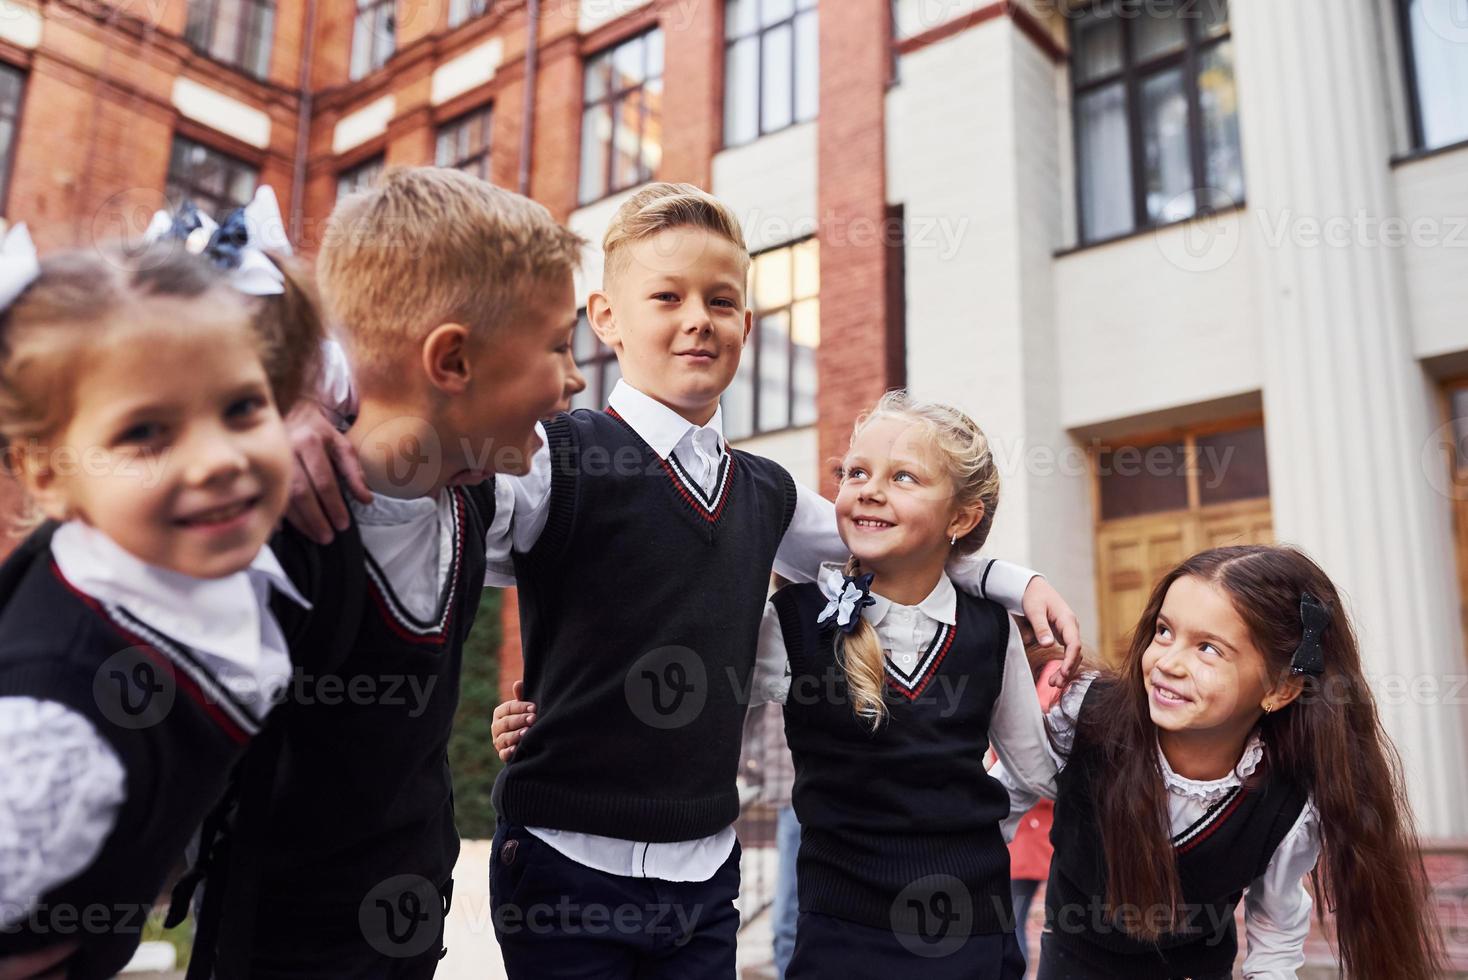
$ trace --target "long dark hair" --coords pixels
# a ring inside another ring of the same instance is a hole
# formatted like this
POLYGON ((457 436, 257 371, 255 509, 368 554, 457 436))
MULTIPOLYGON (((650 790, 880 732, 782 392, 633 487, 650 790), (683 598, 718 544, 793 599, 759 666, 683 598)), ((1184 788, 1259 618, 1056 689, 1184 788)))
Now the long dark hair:
POLYGON ((1292 654, 1301 641, 1300 594, 1308 590, 1329 609, 1330 620, 1321 637, 1326 673, 1321 677, 1304 676, 1304 691, 1294 703, 1261 717, 1260 728, 1271 770, 1307 791, 1319 815, 1323 850, 1310 875, 1322 922, 1327 908, 1335 913, 1341 962, 1348 977, 1426 980, 1440 975, 1443 953, 1427 879, 1396 753, 1382 728, 1341 596, 1324 572, 1304 554, 1290 547, 1240 546, 1207 550, 1182 562, 1156 585, 1112 684, 1100 680, 1094 709, 1088 708, 1080 736, 1100 749, 1107 778, 1098 782, 1096 804, 1108 870, 1107 903, 1174 910, 1171 924, 1147 915, 1127 926, 1133 937, 1151 942, 1177 926, 1181 890, 1168 819, 1167 794, 1157 757, 1157 731, 1150 716, 1142 665, 1166 594, 1174 581, 1190 575, 1221 588, 1231 599, 1275 681, 1288 675, 1292 654))

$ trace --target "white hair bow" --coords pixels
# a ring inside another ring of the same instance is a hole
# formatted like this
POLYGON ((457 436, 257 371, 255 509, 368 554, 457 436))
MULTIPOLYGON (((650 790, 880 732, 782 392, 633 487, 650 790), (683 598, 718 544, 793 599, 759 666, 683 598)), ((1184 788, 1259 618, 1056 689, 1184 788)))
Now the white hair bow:
POLYGON ((257 296, 278 295, 284 292, 284 278, 278 267, 265 255, 265 248, 287 255, 292 253, 275 194, 268 185, 261 185, 248 205, 234 212, 220 225, 187 201, 175 213, 156 211, 143 236, 149 242, 172 237, 181 240, 190 253, 202 254, 216 265, 229 271, 231 284, 244 293, 257 296))
POLYGON ((28 230, 24 224, 18 224, 8 230, 0 244, 0 310, 7 308, 36 280, 40 273, 38 257, 28 230))

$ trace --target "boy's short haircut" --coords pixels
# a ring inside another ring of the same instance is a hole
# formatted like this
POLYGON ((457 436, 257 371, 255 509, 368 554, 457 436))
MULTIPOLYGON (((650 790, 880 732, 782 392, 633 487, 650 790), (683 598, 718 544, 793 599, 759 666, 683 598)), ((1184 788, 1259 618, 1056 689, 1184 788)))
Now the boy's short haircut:
POLYGON ((747 272, 749 255, 739 219, 730 207, 710 194, 691 184, 659 182, 649 185, 632 196, 617 210, 602 241, 605 264, 604 277, 607 285, 626 269, 629 261, 626 247, 669 229, 687 227, 700 228, 737 246, 742 254, 744 267, 747 272))
POLYGON ((573 274, 586 241, 557 222, 541 204, 449 168, 415 167, 391 169, 375 188, 341 199, 333 210, 317 263, 321 292, 329 316, 341 327, 358 381, 392 381, 431 331, 443 323, 460 323, 482 339, 510 325, 513 315, 545 281, 573 274))

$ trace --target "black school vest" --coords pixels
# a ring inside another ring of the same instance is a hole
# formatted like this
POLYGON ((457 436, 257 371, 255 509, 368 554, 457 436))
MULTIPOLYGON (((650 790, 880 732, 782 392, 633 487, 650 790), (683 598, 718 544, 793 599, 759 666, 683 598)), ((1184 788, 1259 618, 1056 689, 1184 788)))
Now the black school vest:
POLYGON ((736 773, 761 616, 774 556, 794 511, 795 485, 780 465, 738 450, 726 452, 713 493, 706 495, 671 455, 665 462, 615 413, 582 411, 559 417, 546 426, 553 470, 550 511, 544 531, 529 553, 515 555, 525 666, 525 696, 537 703, 537 719, 494 787, 497 811, 512 822, 627 839, 658 842, 698 839, 730 826, 738 816, 736 773))
POLYGON ((1088 712, 1096 703, 1094 684, 1083 702, 1076 743, 1059 780, 1051 838, 1055 850, 1046 896, 1046 927, 1053 941, 1101 975, 1153 980, 1174 977, 1228 975, 1238 952, 1235 911, 1245 889, 1266 870, 1273 854, 1303 812, 1308 795, 1268 766, 1268 752, 1257 771, 1238 789, 1174 839, 1184 903, 1184 928, 1153 945, 1138 943, 1109 921, 1102 906, 1107 872, 1095 810, 1093 786, 1103 775, 1100 749, 1079 737, 1088 712))
POLYGON ((99 855, 81 874, 47 892, 27 918, 0 932, 0 957, 79 940, 80 948, 65 964, 70 980, 112 977, 128 962, 139 943, 145 918, 170 873, 182 861, 188 840, 225 790, 230 772, 261 725, 256 710, 236 700, 194 651, 127 614, 126 610, 80 592, 65 580, 50 554, 51 525, 28 537, 0 571, 0 697, 25 696, 56 702, 87 718, 116 754, 126 772, 126 797, 99 855))
POLYGON ((834 621, 816 624, 827 600, 815 584, 783 588, 773 596, 790 662, 791 684, 783 713, 796 772, 792 800, 803 831, 797 871, 800 908, 931 941, 957 935, 998 933, 1012 929, 1008 853, 998 824, 1010 813, 1007 792, 984 769, 990 723, 1002 684, 1010 618, 998 604, 959 592, 955 626, 941 628, 909 673, 886 661, 888 719, 875 731, 854 715, 836 653, 834 621))

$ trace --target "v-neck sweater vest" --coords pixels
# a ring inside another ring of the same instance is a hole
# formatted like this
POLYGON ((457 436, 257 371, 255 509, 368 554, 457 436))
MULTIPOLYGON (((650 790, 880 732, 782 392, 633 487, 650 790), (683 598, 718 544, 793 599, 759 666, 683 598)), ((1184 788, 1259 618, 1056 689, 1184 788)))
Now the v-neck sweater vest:
POLYGON ((999 825, 1009 812, 1008 792, 984 770, 990 723, 1001 690, 1010 622, 1002 606, 964 593, 957 596, 955 624, 941 629, 909 674, 885 664, 887 719, 874 730, 853 712, 836 642, 840 633, 833 622, 816 623, 827 601, 817 586, 808 584, 783 588, 773 597, 790 661, 791 683, 784 710, 787 736, 795 764, 793 803, 803 831, 797 871, 800 908, 912 936, 991 934, 1011 930, 1008 854, 999 825))
POLYGON ((581 411, 558 417, 545 426, 552 465, 551 504, 545 528, 531 551, 514 555, 524 650, 525 696, 537 703, 537 719, 497 782, 494 799, 498 812, 514 823, 649 842, 693 840, 721 831, 738 817, 736 779, 743 721, 748 707, 759 625, 776 551, 794 512, 796 487, 785 469, 770 461, 732 448, 724 455, 712 493, 706 493, 671 456, 665 461, 614 413, 581 411))

